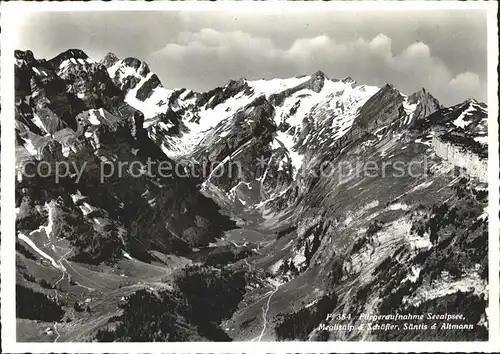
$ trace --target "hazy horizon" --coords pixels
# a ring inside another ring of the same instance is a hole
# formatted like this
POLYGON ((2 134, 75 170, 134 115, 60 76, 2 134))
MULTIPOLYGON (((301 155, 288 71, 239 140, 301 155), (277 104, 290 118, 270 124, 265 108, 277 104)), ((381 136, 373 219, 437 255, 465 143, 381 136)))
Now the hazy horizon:
POLYGON ((121 58, 134 57, 147 62, 166 88, 187 88, 199 91, 205 91, 224 84, 231 79, 281 78, 311 74, 320 69, 330 78, 342 78, 350 76, 360 84, 381 86, 389 82, 406 94, 410 94, 424 87, 445 105, 452 105, 471 97, 486 102, 487 95, 486 44, 486 20, 484 11, 443 10, 403 12, 399 11, 345 12, 331 10, 281 13, 194 12, 47 12, 23 14, 19 21, 17 49, 32 50, 36 58, 50 58, 70 48, 83 49, 93 60, 99 60, 109 51, 121 58))

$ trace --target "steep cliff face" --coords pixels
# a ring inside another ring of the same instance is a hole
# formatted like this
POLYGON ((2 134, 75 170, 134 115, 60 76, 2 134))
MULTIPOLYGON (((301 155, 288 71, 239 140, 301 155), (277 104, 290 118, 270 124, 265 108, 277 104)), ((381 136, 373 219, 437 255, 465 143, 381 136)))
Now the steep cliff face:
POLYGON ((465 174, 477 178, 483 182, 487 182, 487 145, 488 139, 487 134, 487 119, 488 119, 486 106, 472 99, 448 108, 441 108, 430 115, 417 121, 412 125, 413 131, 419 131, 431 129, 432 145, 438 156, 456 166, 463 169, 465 174))
POLYGON ((432 145, 437 155, 457 167, 465 169, 466 174, 472 177, 478 178, 481 181, 487 183, 488 181, 488 164, 487 159, 462 146, 449 141, 444 141, 438 137, 434 136, 432 140, 432 145))
MULTIPOLYGON (((187 250, 191 247, 206 245, 220 235, 224 228, 232 223, 217 215, 217 206, 199 193, 196 187, 197 181, 191 178, 165 178, 158 170, 161 163, 174 165, 148 137, 143 127, 143 113, 123 102, 124 94, 110 80, 106 70, 86 57, 83 52, 70 50, 49 61, 36 61, 31 55, 18 52, 16 56, 30 58, 31 67, 24 61, 19 69, 27 73, 20 78, 16 87, 22 89, 30 81, 36 81, 30 94, 25 95, 17 106, 16 129, 19 144, 16 153, 19 180, 16 187, 24 199, 29 198, 31 207, 57 201, 76 224, 85 224, 87 229, 95 231, 56 234, 55 239, 69 239, 75 247, 74 257, 93 263, 120 256, 122 250, 148 259, 147 252, 152 249, 168 252, 187 250), (44 165, 50 166, 46 177, 24 171, 27 165, 31 172, 44 165), (101 257, 99 248, 112 239, 114 250, 101 257), (114 230, 110 235, 102 238, 103 230, 114 230), (37 67, 42 69, 44 74, 37 74, 37 67), (196 210, 201 204, 209 207, 196 210), (43 76, 44 81, 38 81, 39 76, 43 76), (97 101, 101 107, 94 108, 97 101), (57 109, 63 105, 65 110, 57 109)), ((46 210, 41 209, 30 217, 36 220, 45 220, 46 210)), ((38 226, 28 223, 29 227, 21 229, 24 234, 30 234, 38 226)), ((66 217, 62 217, 59 227, 65 228, 66 217)), ((18 217, 23 226, 25 216, 21 213, 18 217)))
MULTIPOLYGON (((274 289, 266 315, 266 329, 271 323, 276 327, 264 331, 262 338, 325 340, 380 340, 415 337, 411 331, 383 332, 369 329, 369 321, 358 320, 361 313, 384 315, 397 312, 441 311, 453 309, 471 313, 464 321, 476 329, 466 338, 471 339, 485 337, 485 310, 487 295, 487 216, 485 212, 487 197, 484 175, 485 161, 483 139, 485 119, 483 106, 471 101, 449 108, 443 108, 431 98, 408 109, 407 102, 412 101, 388 85, 372 97, 361 108, 350 130, 334 144, 331 151, 310 159, 304 172, 296 176, 291 185, 300 186, 263 206, 267 219, 261 226, 275 231, 279 238, 254 258, 254 268, 264 267, 270 272, 268 289, 274 289), (441 150, 435 150, 433 141, 446 141, 446 151, 459 151, 451 159, 469 155, 470 163, 459 165, 462 169, 458 179, 453 164, 446 160, 441 150), (364 329, 342 332, 327 330, 341 324, 364 329), (465 112, 470 129, 460 127, 465 112), (340 323, 334 318, 351 313, 340 323), (314 283, 317 291, 297 291, 310 288, 314 283), (429 112, 431 116, 423 117, 423 112, 429 112), (326 299, 331 299, 330 304, 325 306, 326 299)), ((243 328, 258 313, 245 309, 235 314, 228 325, 243 328)), ((434 333, 426 331, 426 336, 435 339, 456 338, 463 335, 459 331, 434 333)), ((237 339, 249 338, 254 330, 251 324, 237 339)), ((247 295, 250 299, 258 295, 256 291, 247 295)), ((255 327, 264 325, 260 321, 255 327)))

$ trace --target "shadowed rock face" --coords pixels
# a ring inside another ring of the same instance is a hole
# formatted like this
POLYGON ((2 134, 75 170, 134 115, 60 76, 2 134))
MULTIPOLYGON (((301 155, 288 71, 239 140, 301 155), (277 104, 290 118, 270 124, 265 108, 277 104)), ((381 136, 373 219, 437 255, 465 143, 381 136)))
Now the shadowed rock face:
POLYGON ((138 71, 138 74, 145 77, 150 71, 148 64, 138 59, 129 57, 129 58, 124 59, 124 64, 138 71))
POLYGON ((257 202, 260 195, 261 184, 255 181, 264 176, 266 169, 259 167, 256 161, 256 157, 263 156, 271 156, 272 152, 269 146, 276 128, 273 120, 274 108, 265 97, 262 96, 238 111, 227 121, 223 122, 217 129, 228 131, 223 140, 217 138, 217 133, 207 136, 200 144, 193 155, 196 160, 201 161, 205 159, 212 163, 225 161, 228 156, 231 157, 225 162, 239 167, 236 171, 228 168, 227 174, 207 179, 206 182, 215 186, 226 193, 230 193, 233 188, 239 188, 240 183, 253 185, 251 192, 246 194, 257 202))
POLYGON ((391 125, 391 123, 395 122, 401 118, 403 98, 398 90, 393 86, 387 83, 383 88, 368 100, 365 105, 361 108, 359 116, 355 121, 354 126, 366 132, 372 132, 379 127, 391 125))
POLYGON ((240 93, 247 94, 252 94, 252 89, 248 85, 245 80, 241 79, 239 80, 231 80, 223 87, 219 87, 209 91, 199 94, 197 98, 196 105, 198 107, 205 106, 205 104, 208 109, 212 109, 219 104, 224 102, 230 98, 235 96, 240 93))
MULTIPOLYGON (((145 115, 123 102, 123 92, 115 87, 101 64, 93 63, 82 64, 75 60, 86 58, 83 52, 70 50, 49 61, 53 64, 69 61, 70 68, 64 67, 64 73, 58 68, 51 72, 47 65, 35 72, 39 64, 30 53, 17 53, 18 57, 32 60, 32 68, 24 64, 19 70, 26 74, 20 76, 16 89, 20 96, 25 93, 24 88, 30 87, 29 102, 23 97, 16 110, 16 132, 22 153, 18 155, 18 159, 34 160, 35 165, 44 162, 65 162, 83 171, 78 182, 66 175, 59 183, 54 183, 54 173, 46 178, 37 177, 29 178, 25 177, 17 183, 17 191, 25 190, 29 186, 39 186, 44 193, 35 195, 30 187, 23 195, 42 205, 62 196, 61 209, 70 210, 72 224, 92 227, 93 222, 89 215, 99 215, 95 231, 83 235, 64 233, 59 236, 67 239, 75 246, 74 256, 83 262, 96 263, 120 257, 122 249, 147 261, 151 256, 147 254, 152 250, 159 250, 166 253, 188 250, 192 247, 205 245, 219 237, 224 229, 233 225, 228 219, 218 214, 216 205, 200 194, 196 187, 196 181, 189 178, 172 179, 158 177, 157 165, 146 175, 134 178, 137 171, 128 170, 117 172, 101 182, 100 177, 107 173, 103 161, 133 165, 138 169, 143 168, 148 160, 159 162, 169 160, 149 138, 143 124, 145 115), (82 215, 69 197, 75 193, 84 196, 97 213, 82 215), (103 230, 115 230, 104 237, 98 236, 103 230), (39 75, 50 78, 41 84, 38 80, 39 75), (98 251, 101 246, 112 247, 105 252, 98 251), (96 107, 90 96, 98 100, 101 107, 96 107), (26 146, 30 146, 33 155, 26 154, 26 146), (25 83, 31 81, 35 83, 30 86, 25 83), (190 229, 189 236, 183 232, 190 229), (207 221, 200 224, 200 218, 207 221)), ((63 218, 57 226, 64 229, 66 222, 63 218)), ((24 222, 21 214, 18 222, 24 222)), ((143 92, 149 92, 147 85, 143 92)))
MULTIPOLYGON (((157 74, 153 74, 140 88, 137 92, 136 97, 139 101, 144 101, 152 95, 153 91, 154 87, 155 88, 162 84, 161 83, 159 79, 156 75, 157 74)), ((140 72, 141 75, 144 72, 140 72)))
POLYGON ((315 92, 320 92, 323 87, 325 78, 325 74, 321 71, 317 71, 312 75, 311 80, 309 84, 312 91, 313 90, 315 92))
POLYGON ((325 74, 321 71, 316 71, 310 78, 310 79, 301 84, 289 89, 285 90, 281 92, 270 96, 270 102, 274 105, 278 105, 278 106, 282 104, 284 99, 289 96, 298 91, 305 89, 309 89, 317 93, 321 91, 324 85, 325 78, 326 78, 325 74))
POLYGON ((101 61, 101 65, 102 64, 107 68, 108 68, 114 65, 119 59, 114 53, 108 52, 105 56, 101 61))
POLYGON ((72 58, 75 60, 80 59, 88 59, 88 57, 86 53, 81 50, 77 49, 70 49, 66 51, 51 59, 46 62, 49 67, 54 68, 58 68, 61 64, 63 62, 72 58))
POLYGON ((417 107, 414 113, 413 122, 416 122, 428 116, 442 108, 442 106, 436 98, 435 98, 423 88, 410 96, 409 97, 408 102, 411 104, 417 104, 417 107))
MULTIPOLYGON (((33 52, 30 50, 25 51, 19 50, 15 50, 15 52, 14 54, 16 59, 19 60, 24 60, 26 65, 32 64, 36 61, 34 57, 33 52)), ((17 65, 20 66, 22 66, 22 62, 21 65, 17 65)))

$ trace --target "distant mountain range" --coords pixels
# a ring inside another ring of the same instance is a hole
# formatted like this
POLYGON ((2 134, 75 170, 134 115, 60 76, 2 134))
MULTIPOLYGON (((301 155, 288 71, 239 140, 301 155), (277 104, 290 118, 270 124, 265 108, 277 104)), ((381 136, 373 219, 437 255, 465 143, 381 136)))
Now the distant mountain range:
POLYGON ((424 88, 408 96, 389 83, 380 88, 356 83, 352 78, 330 79, 322 72, 287 79, 233 80, 208 92, 165 88, 145 62, 134 58, 120 59, 110 53, 98 63, 90 59, 82 50, 71 49, 50 60, 36 59, 31 51, 16 51, 16 227, 18 341, 343 340, 487 340, 488 215, 487 174, 487 105, 472 99, 445 108, 424 88), (457 312, 461 317, 446 321, 426 315, 457 312), (174 165, 174 173, 164 177, 160 168, 174 165), (398 326, 386 331, 380 328, 385 322, 398 326))

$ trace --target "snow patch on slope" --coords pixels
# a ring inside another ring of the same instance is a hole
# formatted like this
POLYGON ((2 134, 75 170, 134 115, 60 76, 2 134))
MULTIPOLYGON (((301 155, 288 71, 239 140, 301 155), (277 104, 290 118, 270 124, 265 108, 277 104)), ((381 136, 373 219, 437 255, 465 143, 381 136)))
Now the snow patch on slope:
POLYGON ((22 240, 26 243, 36 252, 46 259, 49 260, 53 267, 61 269, 60 267, 54 259, 43 251, 37 247, 35 243, 25 235, 19 232, 18 237, 18 238, 22 240))
POLYGON ((415 103, 411 104, 408 101, 408 97, 406 96, 404 96, 403 106, 406 116, 403 122, 403 125, 407 125, 411 122, 415 111, 419 103, 419 101, 415 103))
POLYGON ((96 62, 94 62, 94 61, 89 58, 85 59, 80 59, 70 58, 62 61, 59 66, 57 71, 57 75, 61 77, 64 77, 68 72, 71 68, 76 67, 81 70, 87 71, 90 65, 96 62))
MULTIPOLYGON (((163 144, 162 149, 167 156, 175 159, 186 155, 193 151, 203 138, 221 122, 229 118, 239 109, 246 106, 256 98, 255 94, 248 96, 242 92, 230 98, 214 107, 207 109, 204 107, 198 112, 194 113, 196 117, 191 112, 187 112, 188 116, 183 119, 184 125, 188 128, 188 132, 184 133, 180 137, 176 136, 163 136, 163 140, 168 144, 163 144)), ((152 127, 154 135, 166 130, 158 125, 152 127)), ((220 134, 223 139, 229 132, 225 131, 220 134)))
MULTIPOLYGON (((319 93, 307 88, 300 90, 285 98, 284 102, 276 109, 275 122, 278 127, 283 123, 290 127, 285 131, 278 131, 276 138, 283 144, 292 160, 295 173, 301 168, 304 158, 303 154, 299 154, 297 145, 299 136, 306 124, 312 125, 311 135, 305 137, 301 144, 306 147, 312 144, 322 145, 328 141, 330 145, 343 136, 349 131, 358 113, 358 109, 374 94, 380 89, 376 87, 363 85, 355 86, 353 82, 336 81, 325 79, 324 85, 319 93)), ((273 148, 278 148, 280 144, 273 142, 273 148)))
POLYGON ((294 170, 294 174, 297 174, 301 167, 303 162, 304 156, 297 152, 296 150, 293 136, 285 132, 279 131, 276 136, 272 143, 271 147, 274 149, 279 149, 277 148, 284 147, 287 151, 289 156, 294 170))
POLYGON ((294 77, 282 79, 277 78, 275 79, 265 79, 250 81, 246 81, 247 84, 254 89, 254 91, 260 95, 264 94, 267 98, 272 94, 278 93, 283 91, 297 86, 309 80, 311 76, 304 76, 300 77, 294 77))
POLYGON ((473 105, 469 105, 469 107, 452 123, 456 126, 465 129, 470 123, 470 122, 465 120, 465 119, 468 115, 472 115, 473 111, 475 110, 473 105))
MULTIPOLYGON (((160 103, 168 102, 168 100, 173 91, 166 89, 162 87, 157 87, 153 89, 153 93, 150 97, 143 101, 139 100, 137 97, 137 93, 140 88, 154 75, 150 72, 147 76, 143 78, 135 87, 126 94, 125 101, 131 106, 139 110, 143 113, 146 120, 150 120, 154 118, 158 115, 167 112, 168 106, 160 103)), ((144 127, 147 127, 154 122, 145 122, 144 127)))

